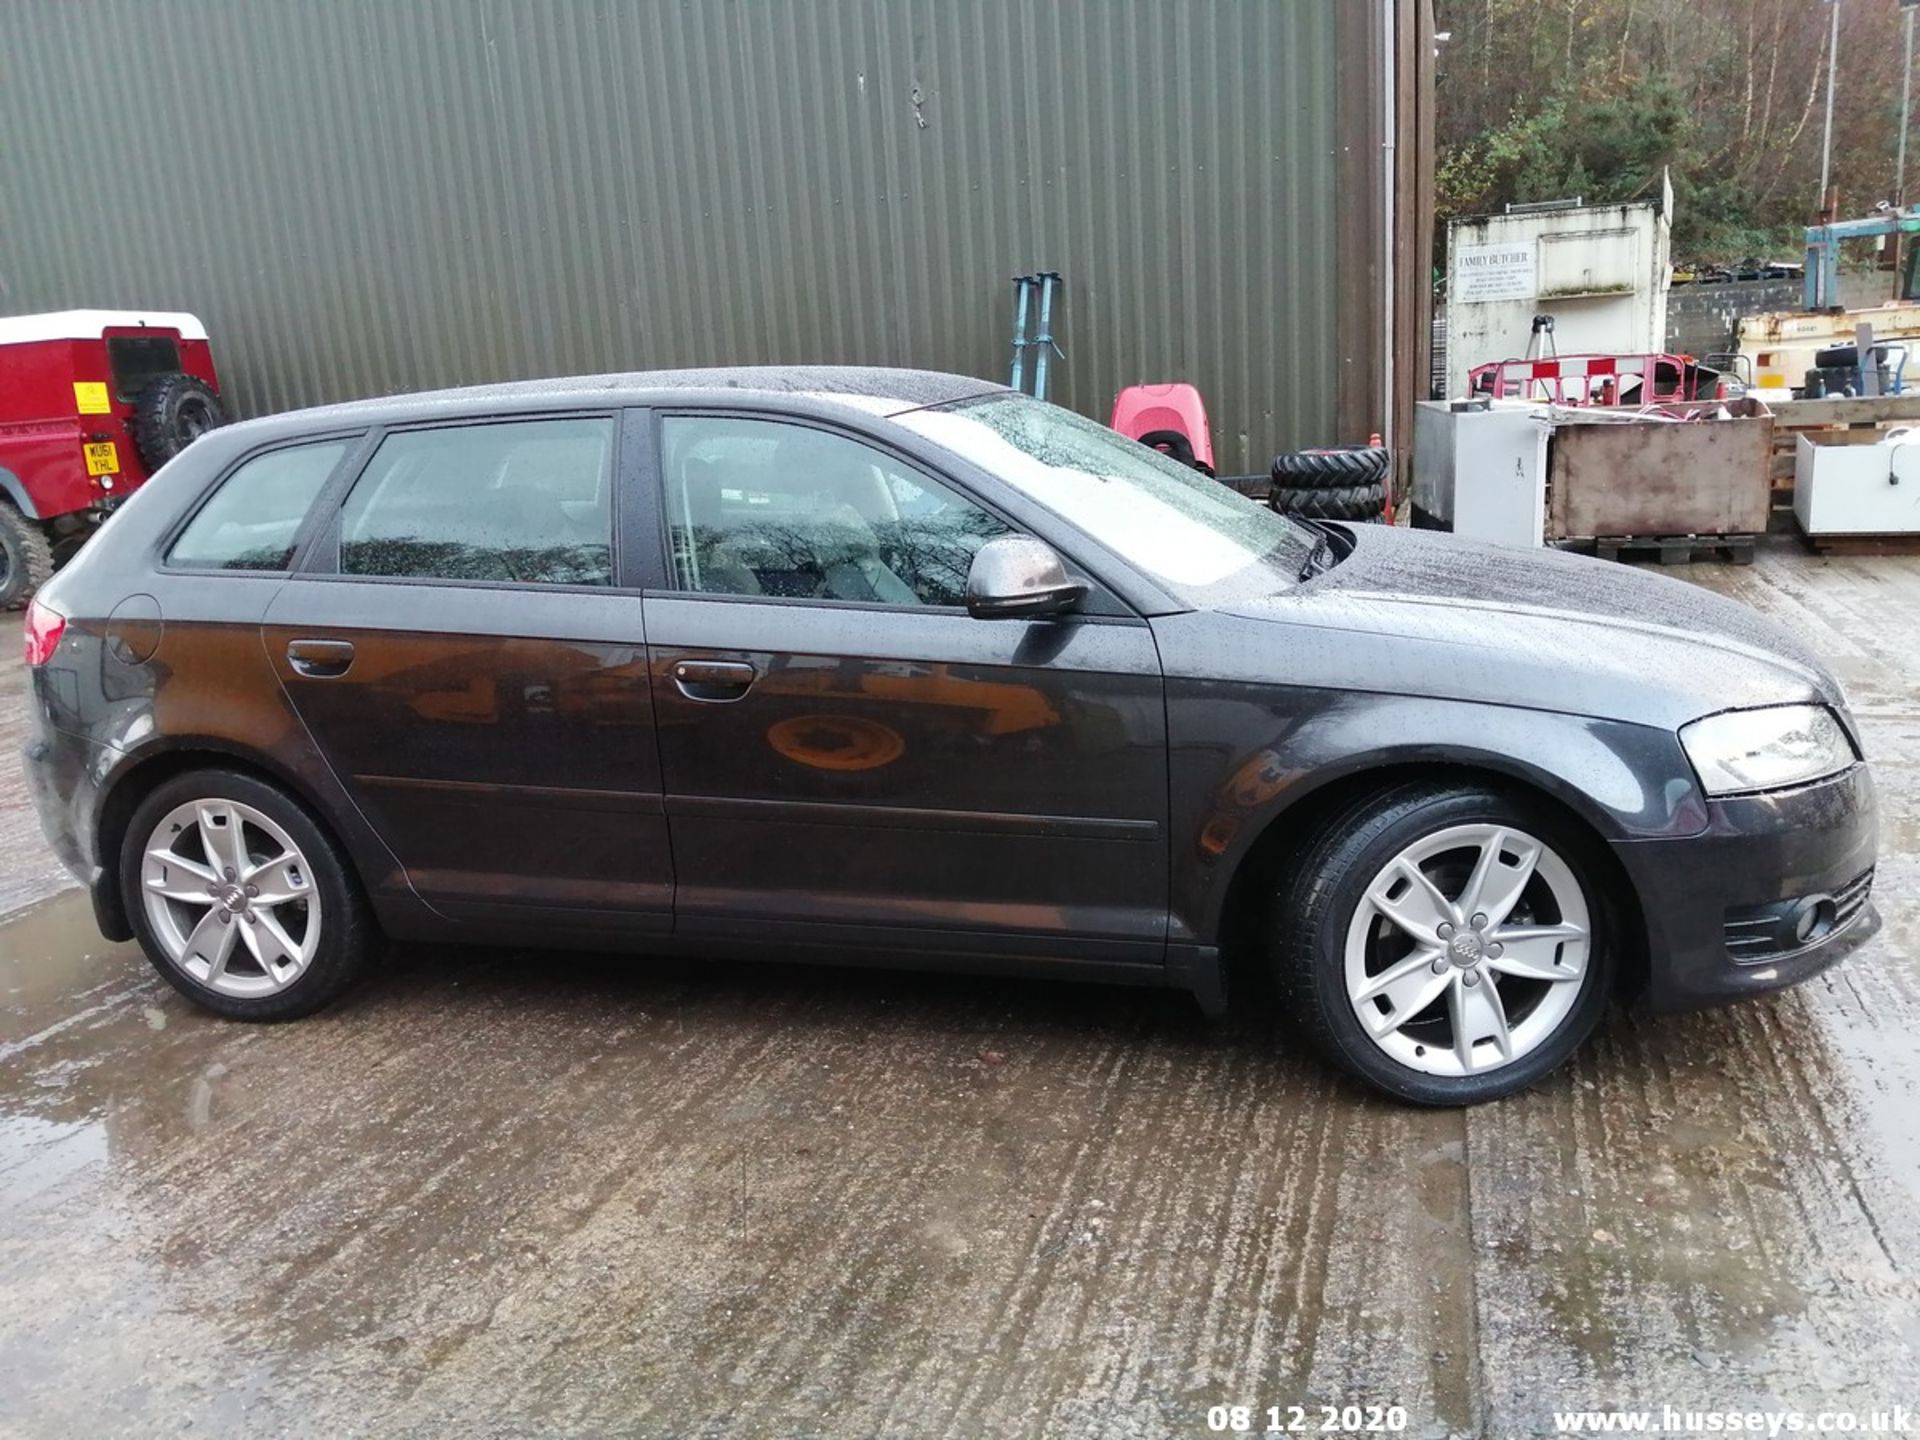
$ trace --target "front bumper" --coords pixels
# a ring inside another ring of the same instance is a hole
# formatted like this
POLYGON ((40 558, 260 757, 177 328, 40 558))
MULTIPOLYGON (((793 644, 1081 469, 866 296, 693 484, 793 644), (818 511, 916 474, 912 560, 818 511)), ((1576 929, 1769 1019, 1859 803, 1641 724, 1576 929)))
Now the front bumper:
POLYGON ((1867 892, 1877 852, 1877 807, 1871 774, 1863 763, 1827 780, 1771 794, 1711 801, 1707 829, 1685 839, 1617 842, 1614 849, 1637 893, 1647 931, 1649 1000, 1656 1009, 1684 1009, 1792 986, 1815 975, 1859 948, 1878 929, 1878 918, 1867 892), (1832 922, 1795 941, 1792 918, 1817 909, 1832 922), (1755 944, 1755 917, 1763 916, 1777 944, 1755 944), (1829 897, 1839 900, 1833 912, 1820 907, 1829 897))

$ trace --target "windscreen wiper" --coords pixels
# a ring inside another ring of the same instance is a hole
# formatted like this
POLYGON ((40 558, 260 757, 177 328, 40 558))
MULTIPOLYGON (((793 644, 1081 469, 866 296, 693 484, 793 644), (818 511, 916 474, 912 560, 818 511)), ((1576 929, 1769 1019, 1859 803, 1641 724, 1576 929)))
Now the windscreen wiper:
POLYGON ((1303 582, 1323 570, 1322 560, 1328 561, 1324 568, 1331 568, 1332 546, 1327 532, 1316 525, 1314 545, 1303 563, 1296 579, 1303 582))

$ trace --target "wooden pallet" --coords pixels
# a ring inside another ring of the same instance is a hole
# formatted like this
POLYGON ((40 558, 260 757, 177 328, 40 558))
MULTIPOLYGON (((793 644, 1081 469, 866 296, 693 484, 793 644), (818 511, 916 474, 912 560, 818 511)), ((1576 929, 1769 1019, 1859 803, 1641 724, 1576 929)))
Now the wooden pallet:
POLYGON ((1920 534, 1836 534, 1802 535, 1808 546, 1821 555, 1838 556, 1908 556, 1920 554, 1920 534))
POLYGON ((1728 535, 1696 535, 1674 536, 1596 537, 1592 543, 1594 553, 1600 558, 1614 560, 1637 555, 1654 555, 1663 564, 1690 564, 1696 557, 1724 559, 1736 565, 1747 565, 1753 562, 1757 536, 1750 534, 1728 535))

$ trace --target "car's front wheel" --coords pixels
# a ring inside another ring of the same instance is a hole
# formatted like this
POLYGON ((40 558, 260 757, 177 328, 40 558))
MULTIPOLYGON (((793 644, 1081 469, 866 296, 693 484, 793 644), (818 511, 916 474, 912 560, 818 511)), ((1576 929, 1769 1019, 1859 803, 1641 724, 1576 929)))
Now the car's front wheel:
POLYGON ((1368 797, 1322 826, 1286 880, 1276 908, 1274 945, 1283 1000, 1321 1049, 1345 1068, 1400 1098, 1424 1104, 1470 1104, 1523 1089, 1559 1066, 1591 1032, 1604 1010, 1614 974, 1605 895, 1593 868, 1591 839, 1545 808, 1480 786, 1417 785, 1368 797))
POLYGON ((198 1005, 233 1018, 274 1021, 306 1015, 335 999, 366 967, 378 934, 354 874, 339 846, 300 805, 271 785, 245 773, 216 769, 183 774, 159 785, 138 807, 129 826, 121 855, 121 879, 126 908, 145 953, 164 977, 198 1005))

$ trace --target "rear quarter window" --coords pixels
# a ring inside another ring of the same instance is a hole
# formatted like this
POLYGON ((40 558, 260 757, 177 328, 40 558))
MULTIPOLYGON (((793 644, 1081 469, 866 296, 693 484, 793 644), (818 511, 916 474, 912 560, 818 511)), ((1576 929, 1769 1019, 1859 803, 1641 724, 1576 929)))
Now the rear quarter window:
POLYGON ((345 453, 349 442, 342 440, 279 449, 255 456, 230 473, 178 537, 166 556, 169 564, 184 568, 282 572, 289 567, 298 530, 326 481, 345 453))

